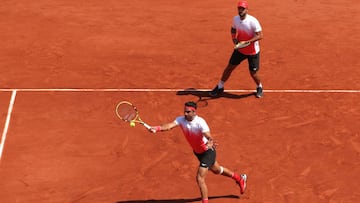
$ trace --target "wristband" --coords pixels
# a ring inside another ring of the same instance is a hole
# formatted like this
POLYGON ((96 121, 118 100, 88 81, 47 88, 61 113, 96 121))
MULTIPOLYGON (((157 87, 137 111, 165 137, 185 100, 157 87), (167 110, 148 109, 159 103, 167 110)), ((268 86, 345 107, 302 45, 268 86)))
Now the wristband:
POLYGON ((161 130, 161 126, 156 126, 155 128, 156 132, 162 131, 161 130))

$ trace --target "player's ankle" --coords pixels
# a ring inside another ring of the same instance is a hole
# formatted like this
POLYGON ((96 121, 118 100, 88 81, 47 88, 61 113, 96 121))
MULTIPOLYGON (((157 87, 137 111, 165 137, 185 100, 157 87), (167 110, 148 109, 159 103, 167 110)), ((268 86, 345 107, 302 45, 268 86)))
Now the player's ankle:
POLYGON ((233 179, 236 181, 240 181, 240 179, 241 179, 239 175, 235 173, 233 173, 232 178, 233 179))

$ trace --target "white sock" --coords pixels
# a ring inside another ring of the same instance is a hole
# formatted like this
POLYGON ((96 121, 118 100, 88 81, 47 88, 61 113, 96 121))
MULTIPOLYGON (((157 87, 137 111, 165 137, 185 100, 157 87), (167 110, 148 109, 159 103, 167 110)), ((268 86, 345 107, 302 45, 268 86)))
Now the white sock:
POLYGON ((257 86, 260 87, 262 88, 262 83, 261 83, 257 86))
POLYGON ((220 80, 217 86, 218 86, 219 89, 224 88, 224 84, 225 82, 220 80))

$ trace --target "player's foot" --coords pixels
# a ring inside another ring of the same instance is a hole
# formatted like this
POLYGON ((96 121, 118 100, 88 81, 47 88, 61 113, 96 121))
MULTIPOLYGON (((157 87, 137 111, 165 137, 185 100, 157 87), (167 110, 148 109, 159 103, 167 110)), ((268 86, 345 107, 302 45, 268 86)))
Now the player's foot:
POLYGON ((235 182, 239 185, 240 189, 240 193, 243 194, 245 192, 247 179, 247 175, 245 174, 240 174, 240 179, 235 182))
POLYGON ((262 87, 257 87, 256 92, 256 96, 257 98, 261 98, 263 95, 263 91, 262 87))
POLYGON ((224 88, 218 88, 218 86, 217 86, 208 94, 212 97, 215 97, 224 92, 224 88))

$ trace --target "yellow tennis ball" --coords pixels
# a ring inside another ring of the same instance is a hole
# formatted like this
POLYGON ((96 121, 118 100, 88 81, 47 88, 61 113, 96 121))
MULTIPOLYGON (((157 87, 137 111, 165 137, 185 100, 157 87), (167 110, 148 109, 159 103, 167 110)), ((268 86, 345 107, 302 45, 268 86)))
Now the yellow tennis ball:
POLYGON ((130 126, 133 127, 135 127, 135 122, 130 122, 130 126))

